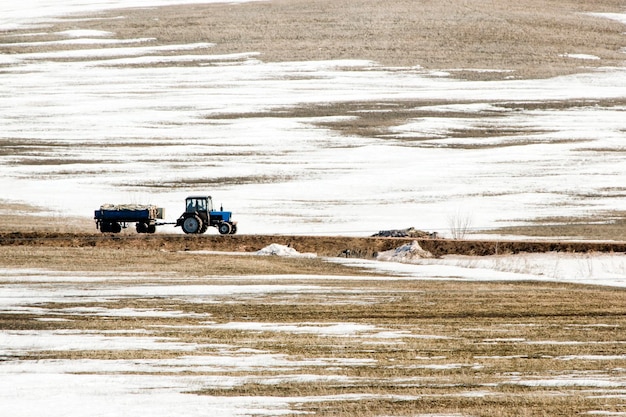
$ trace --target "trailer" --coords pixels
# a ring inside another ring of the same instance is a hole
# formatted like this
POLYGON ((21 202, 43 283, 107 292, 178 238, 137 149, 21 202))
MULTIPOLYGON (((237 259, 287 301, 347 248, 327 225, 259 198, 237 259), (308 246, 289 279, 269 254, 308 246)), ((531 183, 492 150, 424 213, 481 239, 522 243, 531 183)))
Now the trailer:
POLYGON ((103 204, 100 208, 94 212, 94 218, 96 222, 96 227, 103 233, 119 233, 123 228, 127 228, 129 224, 135 223, 137 233, 154 233, 157 225, 166 224, 157 222, 164 218, 164 209, 153 205, 125 204, 116 205, 114 204, 103 204))
POLYGON ((201 234, 206 232, 209 227, 216 227, 220 234, 235 234, 237 230, 237 222, 232 220, 232 212, 228 211, 214 209, 211 196, 188 196, 185 201, 185 210, 176 222, 166 222, 158 221, 164 219, 164 209, 153 205, 127 204, 103 204, 99 210, 95 210, 94 215, 96 226, 102 233, 119 233, 134 222, 137 233, 155 233, 157 226, 170 225, 180 226, 186 234, 201 234))

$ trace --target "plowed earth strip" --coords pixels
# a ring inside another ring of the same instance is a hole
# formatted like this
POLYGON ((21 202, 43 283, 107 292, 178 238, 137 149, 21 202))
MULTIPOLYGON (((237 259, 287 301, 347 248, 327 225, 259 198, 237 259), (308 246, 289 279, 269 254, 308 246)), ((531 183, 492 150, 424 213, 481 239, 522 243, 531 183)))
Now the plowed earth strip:
POLYGON ((437 256, 452 254, 484 256, 497 254, 555 252, 626 252, 626 242, 549 241, 514 241, 390 238, 327 236, 252 235, 172 235, 166 234, 142 235, 78 234, 74 233, 38 232, 27 233, 26 232, 0 233, 0 246, 19 245, 24 246, 121 248, 177 250, 203 250, 233 252, 255 252, 273 243, 289 246, 302 253, 311 252, 321 256, 347 256, 365 258, 370 258, 379 252, 394 249, 404 244, 417 241, 421 247, 437 256))

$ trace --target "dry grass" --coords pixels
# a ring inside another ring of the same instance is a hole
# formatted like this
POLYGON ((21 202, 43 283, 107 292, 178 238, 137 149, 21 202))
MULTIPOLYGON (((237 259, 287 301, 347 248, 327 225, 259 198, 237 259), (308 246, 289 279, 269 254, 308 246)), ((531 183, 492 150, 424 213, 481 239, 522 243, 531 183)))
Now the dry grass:
MULTIPOLYGON (((276 108, 266 112, 221 114, 206 116, 210 119, 267 118, 305 118, 310 120, 313 125, 335 130, 343 135, 399 141, 415 146, 442 146, 433 141, 439 139, 462 138, 512 138, 511 142, 502 142, 478 144, 473 141, 471 145, 445 145, 445 146, 463 148, 518 146, 546 143, 546 139, 529 139, 525 137, 546 133, 540 130, 507 125, 506 114, 499 111, 470 111, 454 110, 442 111, 432 106, 446 106, 472 104, 467 101, 437 100, 397 100, 393 101, 323 103, 287 108, 276 108), (405 124, 408 120, 418 120, 422 118, 441 119, 459 118, 477 121, 471 130, 454 129, 435 135, 416 134, 412 137, 395 133, 389 129, 405 124), (485 123, 481 126, 480 121, 484 118, 494 119, 502 118, 502 124, 485 123), (320 121, 315 119, 328 118, 332 121, 320 121)), ((622 98, 610 100, 574 100, 531 102, 511 102, 493 103, 498 107, 523 111, 538 110, 565 110, 570 108, 591 107, 622 108, 626 103, 622 98)), ((616 152, 616 149, 581 149, 581 151, 616 152)), ((549 141, 554 144, 566 141, 562 139, 549 141)))
MULTIPOLYGON (((238 5, 226 4, 180 6, 167 8, 139 9, 103 13, 101 17, 116 17, 123 13, 125 18, 81 21, 80 28, 112 31, 122 39, 154 38, 161 44, 208 42, 216 44, 207 53, 223 54, 259 51, 263 61, 287 61, 341 59, 361 59, 372 60, 386 66, 420 66, 430 69, 498 69, 513 70, 514 77, 545 77, 581 71, 581 67, 619 65, 623 60, 623 24, 583 14, 589 12, 623 12, 623 1, 615 0, 587 3, 573 0, 545 1, 536 0, 487 2, 481 0, 432 2, 428 1, 398 0, 383 2, 372 0, 275 0, 238 5), (563 57, 565 53, 594 54, 602 59, 595 61, 584 61, 563 57)), ((472 78, 506 78, 511 73, 458 71, 456 76, 472 78)), ((56 24, 50 32, 72 29, 76 23, 56 24)), ((10 51, 37 51, 38 47, 19 47, 4 47, 10 51)), ((19 37, 14 37, 15 42, 24 41, 19 37)))
POLYGON ((359 274, 358 269, 344 267, 337 264, 324 262, 321 258, 289 258, 270 256, 236 256, 199 254, 153 249, 135 249, 131 247, 115 248, 65 248, 26 246, 0 246, 1 267, 10 268, 39 268, 46 269, 52 266, 56 269, 67 271, 97 271, 139 273, 202 277, 208 276, 305 274, 332 275, 359 274))
MULTIPOLYGON (((303 397, 292 402, 293 412, 307 411, 319 416, 342 415, 378 416, 447 413, 476 416, 569 416, 592 411, 624 412, 623 390, 618 386, 598 388, 593 386, 531 387, 520 381, 576 378, 623 381, 626 360, 623 356, 626 296, 625 290, 545 283, 492 283, 398 280, 376 281, 347 281, 340 278, 313 282, 319 289, 309 293, 248 294, 219 296, 209 303, 189 302, 181 298, 125 297, 115 300, 93 302, 89 300, 40 304, 41 313, 0 314, 0 330, 67 330, 97 332, 127 331, 117 337, 149 335, 205 347, 179 355, 245 355, 242 351, 276 354, 293 361, 293 365, 248 370, 224 369, 187 371, 187 375, 241 377, 242 383, 232 388, 208 388, 193 392, 199 395, 261 397, 303 397), (130 308, 190 313, 188 317, 123 317, 71 312, 72 307, 112 309, 130 308), (280 325, 327 326, 339 323, 368 325, 371 329, 351 334, 328 334, 290 330, 280 331, 280 325), (210 323, 270 323, 268 330, 240 330, 212 327, 210 323), (318 376, 314 382, 297 379, 309 375, 318 376), (600 355, 608 359, 602 360, 583 355, 600 355), (39 321, 51 317, 67 321, 39 321), (361 362, 343 364, 343 359, 361 362)), ((178 355, 172 351, 129 350, 125 351, 40 351, 22 356, 22 360, 61 359, 100 359, 115 360, 170 359, 178 355)), ((224 281, 189 276, 188 283, 220 286, 224 281)), ((237 286, 257 283, 244 277, 228 282, 237 286)), ((144 278, 143 285, 168 282, 162 278, 144 278)), ((297 280, 284 280, 281 284, 303 283, 297 280)), ((169 264, 162 271, 176 270, 169 264)))
POLYGON ((484 231, 488 234, 509 235, 519 235, 533 237, 575 238, 593 240, 607 240, 626 241, 626 212, 616 211, 600 213, 592 217, 557 217, 532 219, 529 225, 497 228, 492 230, 484 231))
MULTIPOLYGON (((344 279, 341 275, 360 275, 360 271, 316 260, 212 255, 131 248, 79 248, 24 246, 1 246, 0 251, 1 268, 40 268, 46 271, 101 271, 103 278, 78 284, 58 276, 48 283, 28 279, 3 283, 40 289, 50 287, 84 289, 95 295, 102 289, 130 286, 195 285, 308 285, 312 290, 213 296, 207 303, 184 298, 134 295, 95 300, 88 296, 31 305, 37 310, 17 314, 7 311, 0 313, 0 331, 68 331, 122 337, 153 337, 198 346, 195 351, 129 349, 125 350, 46 350, 21 353, 21 360, 170 360, 182 356, 245 356, 247 352, 278 355, 289 361, 285 365, 245 370, 221 366, 215 369, 185 370, 185 375, 242 378, 233 388, 210 387, 192 392, 196 395, 303 398, 292 401, 291 410, 322 416, 342 414, 368 416, 449 413, 476 416, 567 416, 594 411, 625 412, 621 385, 626 367, 623 332, 626 322, 626 290, 554 283, 422 281, 403 279, 344 279), (523 381, 544 380, 570 380, 574 377, 582 386, 529 386, 523 381), (214 327, 213 323, 266 323, 270 328, 251 330, 214 327), (325 327, 345 323, 365 326, 362 331, 324 334, 325 327), (321 278, 284 277, 277 283, 260 276, 267 274, 314 274, 321 278), (131 309, 166 313, 159 317, 114 313, 131 309), (615 386, 597 387, 584 380, 617 381, 615 386), (298 332, 298 325, 310 329, 298 332)), ((179 371, 163 369, 153 375, 179 375, 179 371)))
POLYGON ((83 218, 66 217, 61 215, 50 215, 46 213, 42 207, 38 207, 23 203, 4 201, 0 199, 0 232, 12 232, 16 231, 27 232, 58 232, 62 231, 71 232, 83 232, 86 230, 95 230, 95 224, 93 221, 83 218))

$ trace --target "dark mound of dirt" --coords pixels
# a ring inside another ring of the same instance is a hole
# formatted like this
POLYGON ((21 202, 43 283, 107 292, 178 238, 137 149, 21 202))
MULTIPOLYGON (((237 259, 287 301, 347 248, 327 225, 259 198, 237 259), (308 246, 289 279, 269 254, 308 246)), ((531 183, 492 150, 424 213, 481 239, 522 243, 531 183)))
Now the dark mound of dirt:
POLYGON ((414 227, 408 227, 410 228, 403 229, 383 230, 371 236, 374 237, 398 237, 402 238, 404 237, 429 239, 437 238, 438 236, 436 232, 431 233, 415 229, 414 227))

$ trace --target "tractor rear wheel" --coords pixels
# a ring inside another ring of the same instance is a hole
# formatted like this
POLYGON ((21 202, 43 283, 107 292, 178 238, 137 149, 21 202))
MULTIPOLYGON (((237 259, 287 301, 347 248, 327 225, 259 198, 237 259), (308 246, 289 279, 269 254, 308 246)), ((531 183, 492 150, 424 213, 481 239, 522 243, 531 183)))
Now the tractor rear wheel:
POLYGON ((202 226, 202 221, 197 215, 193 215, 188 217, 183 220, 182 227, 183 231, 187 234, 195 234, 199 232, 202 226))
POLYGON ((232 224, 230 234, 236 234, 237 230, 237 226, 234 224, 232 224))
POLYGON ((228 223, 221 223, 220 225, 219 223, 218 229, 219 233, 224 235, 229 234, 230 234, 232 229, 230 224, 228 223))

